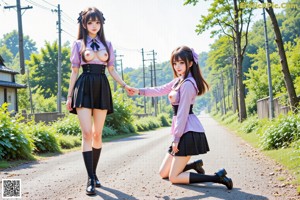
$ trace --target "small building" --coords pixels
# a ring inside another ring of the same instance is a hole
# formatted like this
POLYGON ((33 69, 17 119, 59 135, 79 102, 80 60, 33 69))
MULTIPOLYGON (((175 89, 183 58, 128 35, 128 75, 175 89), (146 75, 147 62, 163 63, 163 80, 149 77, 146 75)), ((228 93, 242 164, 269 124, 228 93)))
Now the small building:
POLYGON ((5 102, 6 102, 10 105, 8 105, 8 110, 18 112, 18 100, 17 89, 24 88, 28 87, 27 86, 23 84, 19 84, 15 82, 15 75, 20 73, 6 67, 3 59, 0 54, 0 105, 1 105, 5 102))

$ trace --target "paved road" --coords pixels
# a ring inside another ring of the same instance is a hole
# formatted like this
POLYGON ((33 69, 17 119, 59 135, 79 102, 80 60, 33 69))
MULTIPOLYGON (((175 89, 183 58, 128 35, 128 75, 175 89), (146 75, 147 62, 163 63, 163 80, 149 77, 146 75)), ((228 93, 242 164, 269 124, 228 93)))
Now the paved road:
POLYGON ((204 166, 207 174, 213 174, 217 169, 224 167, 235 184, 233 190, 229 191, 223 185, 208 183, 189 185, 172 185, 169 181, 161 179, 158 175, 158 169, 172 138, 169 134, 170 128, 165 128, 149 132, 136 136, 111 142, 104 144, 97 173, 104 187, 97 189, 97 196, 89 197, 85 195, 86 173, 80 151, 73 152, 22 165, 16 168, 0 172, 0 178, 22 179, 22 199, 52 199, 65 199, 69 200, 78 199, 102 199, 107 200, 111 199, 142 200, 162 199, 167 200, 171 199, 184 200, 204 199, 247 200, 274 200, 296 199, 295 194, 295 189, 278 181, 278 177, 289 176, 279 165, 263 156, 260 152, 252 148, 246 143, 227 130, 206 114, 199 117, 203 124, 206 131, 211 151, 204 155, 192 157, 192 161, 200 158, 204 159, 204 166))

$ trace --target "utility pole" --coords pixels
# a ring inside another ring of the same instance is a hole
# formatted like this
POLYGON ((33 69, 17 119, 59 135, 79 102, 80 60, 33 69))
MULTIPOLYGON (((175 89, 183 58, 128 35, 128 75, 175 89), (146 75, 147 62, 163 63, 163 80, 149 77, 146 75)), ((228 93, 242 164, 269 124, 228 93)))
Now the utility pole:
MULTIPOLYGON (((123 55, 117 55, 117 53, 115 49, 114 51, 115 59, 114 66, 116 71, 118 71, 117 65, 119 64, 116 62, 120 60, 117 60, 117 57, 123 57, 123 55)), ((117 83, 118 82, 114 81, 114 92, 116 92, 117 88, 117 83)), ((123 81, 124 79, 123 78, 123 74, 122 76, 123 81)), ((122 72, 123 73, 123 69, 122 72)))
MULTIPOLYGON (((121 75, 123 81, 124 79, 123 68, 122 59, 118 59, 118 61, 116 58, 116 65, 118 65, 117 61, 121 62, 120 63, 121 71, 121 75)), ((123 55, 118 55, 118 57, 123 57, 123 55)), ((124 93, 124 88, 122 88, 122 92, 124 93)), ((117 66, 116 67, 117 69, 117 66)))
POLYGON ((22 8, 20 4, 20 0, 16 0, 16 6, 4 6, 4 9, 17 8, 18 27, 18 31, 19 35, 18 40, 19 38, 19 51, 20 67, 20 71, 22 75, 25 74, 25 70, 24 55, 24 51, 23 36, 22 21, 22 17, 21 10, 24 9, 31 9, 34 7, 30 6, 24 7, 22 8))
MULTIPOLYGON (((141 52, 142 50, 142 56, 143 70, 143 87, 145 88, 146 87, 145 82, 145 65, 144 60, 145 62, 144 57, 144 50, 142 47, 141 52)), ((144 112, 146 115, 146 98, 144 95, 144 112)))
MULTIPOLYGON (((152 50, 152 56, 153 62, 152 60, 153 64, 153 69, 154 75, 153 73, 154 77, 154 87, 158 86, 157 85, 156 78, 156 74, 155 59, 156 61, 155 56, 156 54, 154 50, 152 50)), ((158 111, 158 107, 157 102, 158 104, 158 99, 156 96, 154 99, 154 104, 155 116, 157 116, 158 111)))
POLYGON ((57 24, 58 28, 58 64, 57 69, 58 79, 58 83, 57 90, 58 88, 57 99, 57 110, 60 114, 62 112, 61 107, 61 74, 61 15, 60 4, 58 4, 58 8, 54 10, 51 11, 59 13, 58 14, 58 20, 56 24, 57 24))
POLYGON ((263 7, 263 14, 262 12, 264 22, 264 26, 265 44, 266 53, 267 65, 268 78, 269 92, 269 118, 272 119, 274 118, 274 111, 273 98, 272 85, 271 72, 270 63, 269 50, 268 41, 267 28, 266 21, 265 10, 263 7))
POLYGON ((31 114, 35 113, 34 112, 33 104, 32 97, 31 89, 30 85, 29 76, 29 70, 27 67, 27 81, 29 92, 30 106, 31 110, 31 114))

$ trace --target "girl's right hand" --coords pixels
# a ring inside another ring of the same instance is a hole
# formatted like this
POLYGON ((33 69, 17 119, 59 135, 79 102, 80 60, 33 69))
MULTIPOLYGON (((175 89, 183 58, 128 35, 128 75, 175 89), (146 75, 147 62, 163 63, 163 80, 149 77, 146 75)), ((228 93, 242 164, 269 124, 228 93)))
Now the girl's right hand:
POLYGON ((71 97, 67 97, 66 108, 67 110, 71 111, 72 109, 71 105, 72 103, 72 98, 71 97))

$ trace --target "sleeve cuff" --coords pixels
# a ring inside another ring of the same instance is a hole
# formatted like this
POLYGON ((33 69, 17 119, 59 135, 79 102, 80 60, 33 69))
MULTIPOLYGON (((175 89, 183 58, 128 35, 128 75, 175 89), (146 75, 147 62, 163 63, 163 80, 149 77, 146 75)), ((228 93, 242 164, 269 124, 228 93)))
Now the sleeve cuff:
POLYGON ((173 142, 178 143, 179 143, 180 139, 180 137, 176 137, 176 135, 173 139, 173 142))
POLYGON ((139 95, 145 95, 145 89, 141 88, 139 90, 139 95))

